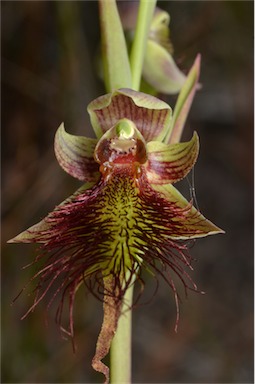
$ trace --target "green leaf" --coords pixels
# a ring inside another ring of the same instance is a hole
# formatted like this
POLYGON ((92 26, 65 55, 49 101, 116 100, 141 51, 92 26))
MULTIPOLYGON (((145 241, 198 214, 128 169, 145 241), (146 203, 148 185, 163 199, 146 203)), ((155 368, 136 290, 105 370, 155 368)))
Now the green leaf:
POLYGON ((174 183, 184 178, 193 167, 197 159, 199 148, 199 141, 198 136, 195 132, 192 139, 189 142, 173 144, 168 144, 157 142, 149 142, 147 146, 148 154, 148 161, 146 165, 147 176, 149 181, 154 184, 163 184, 174 183))
POLYGON ((109 92, 119 88, 128 87, 126 88, 131 88, 132 84, 131 73, 125 38, 122 26, 116 5, 115 0, 99 0, 100 17, 102 38, 102 52, 104 71, 104 76, 106 88, 109 92))
POLYGON ((60 165, 67 173, 76 178, 80 180, 88 182, 93 181, 97 181, 99 177, 99 171, 98 166, 94 160, 94 150, 98 140, 79 136, 71 135, 65 131, 64 124, 61 124, 57 131, 55 136, 55 140, 54 144, 56 157, 60 165))
POLYGON ((174 110, 170 128, 169 132, 164 141, 167 143, 175 143, 179 142, 181 137, 184 126, 196 91, 198 88, 198 82, 200 71, 200 63, 201 59, 200 54, 198 54, 192 67, 190 70, 185 82, 178 97, 174 110))

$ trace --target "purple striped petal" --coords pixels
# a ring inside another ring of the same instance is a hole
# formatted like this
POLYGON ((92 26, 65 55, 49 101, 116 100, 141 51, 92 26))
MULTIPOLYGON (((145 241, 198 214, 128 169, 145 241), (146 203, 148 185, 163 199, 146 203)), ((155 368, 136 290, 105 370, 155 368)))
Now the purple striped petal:
POLYGON ((91 102, 88 106, 88 110, 91 119, 91 123, 98 138, 99 138, 108 130, 113 126, 121 119, 126 118, 132 121, 143 136, 146 141, 158 140, 161 141, 165 136, 170 124, 172 112, 170 106, 161 100, 150 95, 141 92, 137 92, 130 89, 123 89, 115 90, 115 92, 100 97, 91 102))
POLYGON ((197 159, 199 148, 199 141, 197 133, 195 132, 192 139, 188 142, 173 144, 167 144, 156 142, 149 142, 147 146, 148 154, 148 160, 145 166, 149 182, 156 184, 165 184, 174 183, 182 179, 187 175, 194 165, 197 159))
POLYGON ((55 153, 58 161, 60 165, 67 173, 76 178, 83 181, 89 182, 93 181, 97 181, 99 177, 99 168, 97 164, 94 159, 94 151, 97 141, 96 139, 87 138, 82 136, 75 136, 70 134, 65 131, 64 124, 61 124, 56 133, 55 140, 55 153))

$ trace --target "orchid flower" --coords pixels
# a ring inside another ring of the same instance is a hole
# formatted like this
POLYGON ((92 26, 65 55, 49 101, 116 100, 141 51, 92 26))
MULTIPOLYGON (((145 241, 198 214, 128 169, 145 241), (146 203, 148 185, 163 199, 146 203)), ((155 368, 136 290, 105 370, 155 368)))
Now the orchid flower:
MULTIPOLYGON (((169 30, 170 16, 167 12, 156 7, 149 29, 148 39, 147 41, 142 72, 144 81, 148 84, 157 92, 168 94, 175 94, 179 92, 184 84, 186 77, 184 73, 177 66, 173 58, 173 46, 170 40, 170 32, 169 30)), ((120 15, 124 29, 126 30, 131 40, 133 36, 133 31, 136 25, 138 10, 138 3, 130 1, 119 4, 120 15)))
POLYGON ((83 283, 97 297, 103 301, 104 311, 103 321, 92 363, 93 368, 105 375, 105 383, 109 383, 109 369, 102 361, 111 348, 115 350, 113 362, 114 382, 130 382, 131 365, 129 357, 127 364, 120 352, 125 355, 130 354, 130 344, 125 351, 124 340, 130 340, 130 316, 126 321, 124 311, 132 308, 131 294, 135 281, 141 284, 141 293, 145 285, 144 278, 145 273, 154 278, 162 277, 172 288, 177 307, 177 325, 178 321, 178 294, 175 283, 176 278, 180 278, 185 290, 198 290, 189 273, 192 269, 189 247, 190 240, 224 232, 208 220, 193 206, 193 202, 185 199, 173 185, 187 176, 196 162, 199 150, 199 142, 197 133, 187 142, 180 142, 182 131, 197 87, 200 65, 200 56, 198 55, 187 77, 180 72, 172 58, 168 32, 169 16, 160 10, 154 11, 156 1, 141 0, 133 43, 129 60, 123 29, 115 0, 100 0, 99 5, 102 36, 102 57, 105 85, 108 93, 92 101, 88 106, 88 111, 96 139, 73 135, 65 131, 64 124, 60 125, 55 136, 55 154, 60 165, 66 172, 84 183, 82 187, 60 204, 42 220, 8 242, 41 243, 40 251, 35 260, 40 270, 30 279, 37 282, 35 300, 23 318, 28 314, 51 292, 48 309, 58 297, 59 303, 56 315, 56 320, 62 331, 73 337, 74 333, 73 310, 76 292, 83 283), (180 91, 173 114, 169 105, 153 96, 139 92, 142 72, 144 77, 158 92, 175 93, 180 91), (65 301, 69 303, 69 326, 62 324, 62 314, 65 301))
POLYGON ((8 242, 41 243, 41 252, 37 257, 35 262, 44 260, 44 264, 33 279, 39 279, 35 301, 27 313, 31 312, 54 285, 54 291, 48 306, 60 295, 60 303, 57 314, 57 320, 61 325, 61 317, 64 300, 69 300, 70 321, 67 333, 73 337, 73 308, 75 295, 79 287, 84 284, 97 296, 103 295, 104 309, 104 318, 93 362, 94 369, 104 373, 108 383, 109 370, 101 361, 109 351, 111 341, 116 330, 125 292, 134 281, 138 281, 143 285, 143 273, 148 273, 154 277, 158 275, 167 281, 177 298, 174 275, 180 278, 186 288, 198 290, 187 271, 192 269, 188 246, 188 240, 222 232, 219 228, 209 221, 188 201, 180 194, 173 184, 185 177, 193 167, 197 159, 199 148, 198 136, 195 132, 190 141, 182 143, 168 144, 163 142, 167 134, 171 121, 171 108, 164 102, 152 96, 129 89, 120 89, 95 99, 87 107, 97 139, 75 136, 66 132, 63 124, 58 128, 55 138, 55 154, 60 165, 68 174, 86 183, 80 189, 58 206, 41 221, 15 237, 8 242))

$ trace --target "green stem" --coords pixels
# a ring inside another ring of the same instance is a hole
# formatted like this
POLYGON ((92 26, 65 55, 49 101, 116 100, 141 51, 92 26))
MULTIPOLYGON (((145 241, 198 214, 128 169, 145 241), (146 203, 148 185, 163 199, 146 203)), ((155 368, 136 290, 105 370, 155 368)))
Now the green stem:
POLYGON ((132 306, 134 283, 128 289, 124 297, 123 307, 122 310, 123 312, 119 319, 118 323, 118 327, 114 337, 111 344, 110 354, 111 366, 110 372, 112 384, 127 384, 131 383, 131 365, 132 329, 132 306))
POLYGON ((139 91, 144 58, 147 42, 149 29, 154 11, 155 6, 157 1, 155 0, 140 0, 140 3, 136 27, 134 39, 132 46, 130 57, 130 61, 132 77, 132 89, 139 91))
POLYGON ((131 72, 125 38, 116 3, 116 0, 99 0, 100 20, 101 26, 102 48, 102 53, 104 72, 104 80, 107 92, 111 92, 115 89, 122 88, 131 88, 131 72))
MULTIPOLYGON (((110 353, 110 359, 111 363, 110 372, 112 384, 127 384, 131 383, 131 357, 132 335, 132 307, 134 283, 133 281, 124 296, 122 314, 118 321, 118 326, 114 337, 111 344, 110 353)), ((149 29, 154 10, 156 4, 156 0, 140 0, 139 10, 134 40, 131 51, 130 62, 132 77, 132 88, 138 91, 140 87, 141 76, 149 29)), ((113 60, 117 59, 121 51, 119 41, 111 41, 110 47, 112 47, 112 52, 106 52, 104 56, 107 61, 106 69, 108 82, 107 88, 111 90, 120 85, 124 80, 125 79, 123 65, 127 63, 124 59, 121 65, 110 67, 113 60)), ((113 31, 111 18, 115 12, 113 9, 114 3, 101 0, 101 15, 102 29, 104 32, 105 43, 110 41, 110 37, 113 38, 113 31), (106 10, 108 14, 103 15, 106 10)), ((115 25, 115 33, 120 26, 115 25)), ((125 84, 121 84, 123 88, 125 84)), ((113 19, 116 20, 116 15, 113 19)))

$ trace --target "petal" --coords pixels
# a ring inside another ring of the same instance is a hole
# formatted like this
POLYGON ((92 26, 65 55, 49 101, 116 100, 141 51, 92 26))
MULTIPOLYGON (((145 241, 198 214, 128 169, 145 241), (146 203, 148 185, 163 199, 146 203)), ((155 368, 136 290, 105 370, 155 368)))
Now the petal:
POLYGON ((179 209, 183 211, 183 216, 179 215, 174 221, 178 220, 178 230, 174 233, 170 234, 170 238, 177 239, 181 239, 198 238, 220 233, 225 233, 224 231, 205 218, 191 203, 187 201, 179 191, 171 184, 167 185, 161 185, 151 184, 152 188, 156 191, 160 193, 164 198, 173 204, 179 209))
POLYGON ((118 123, 108 130, 104 134, 99 140, 95 149, 95 160, 101 165, 100 170, 102 174, 110 167, 110 168, 115 164, 135 164, 139 163, 142 164, 146 162, 147 156, 146 144, 143 137, 136 127, 133 122, 125 118, 118 121, 118 123))
POLYGON ((96 99, 88 105, 88 112, 90 115, 91 123, 98 138, 100 138, 103 134, 105 132, 117 123, 121 118, 126 118, 132 121, 143 136, 146 141, 157 140, 162 140, 165 136, 169 127, 171 119, 171 109, 168 104, 154 97, 141 92, 137 92, 130 89, 120 89, 110 94, 107 94, 96 99))
POLYGON ((145 165, 148 179, 152 184, 165 184, 174 183, 184 178, 192 168, 196 162, 199 150, 199 141, 197 133, 195 132, 192 139, 189 142, 173 144, 166 144, 158 142, 150 142, 147 144, 148 156, 148 160, 145 165))
POLYGON ((155 10, 154 16, 151 24, 150 33, 150 39, 156 42, 163 47, 170 53, 173 53, 173 48, 169 38, 170 34, 169 26, 170 20, 170 15, 165 11, 157 7, 155 10))
MULTIPOLYGON (((52 214, 52 212, 39 222, 35 224, 8 241, 8 243, 46 243, 48 238, 47 231, 50 231, 51 226, 47 220, 52 214)), ((77 190, 74 194, 70 196, 57 206, 53 212, 63 205, 70 203, 81 193, 92 187, 95 183, 86 183, 77 190)))
POLYGON ((170 53, 163 47, 153 40, 149 40, 147 43, 147 47, 144 61, 143 74, 144 79, 159 92, 167 94, 175 94, 179 92, 185 81, 185 76, 179 69, 176 65, 170 53))
POLYGON ((55 148, 55 154, 60 165, 67 173, 76 178, 83 181, 89 182, 93 181, 97 181, 99 177, 99 171, 98 166, 94 159, 94 150, 98 140, 79 136, 71 135, 65 131, 64 124, 61 124, 56 133, 54 146, 55 148))
POLYGON ((185 122, 191 106, 195 93, 199 87, 198 82, 200 71, 200 62, 201 60, 200 55, 197 55, 196 59, 187 77, 179 95, 174 109, 173 118, 171 122, 171 127, 169 130, 169 135, 165 138, 165 142, 174 143, 179 142, 181 137, 185 122))

